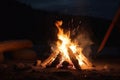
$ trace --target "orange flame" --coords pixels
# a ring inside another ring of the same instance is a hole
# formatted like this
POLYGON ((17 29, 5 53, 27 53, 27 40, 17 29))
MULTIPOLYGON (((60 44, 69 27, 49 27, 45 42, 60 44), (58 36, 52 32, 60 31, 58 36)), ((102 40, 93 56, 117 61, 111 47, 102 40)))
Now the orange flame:
POLYGON ((51 48, 53 52, 46 60, 42 63, 41 64, 42 67, 46 67, 46 66, 51 64, 55 59, 58 55, 59 54, 60 54, 59 63, 56 67, 58 68, 61 67, 63 62, 65 61, 69 63, 70 65, 71 66, 67 66, 73 69, 75 69, 75 66, 72 60, 71 61, 71 57, 78 61, 78 64, 81 69, 87 69, 91 68, 92 65, 90 61, 84 56, 82 52, 83 50, 83 48, 79 46, 77 40, 76 42, 72 42, 70 38, 70 31, 69 31, 66 33, 64 33, 63 29, 61 27, 63 23, 62 21, 57 21, 55 24, 58 29, 58 35, 57 33, 58 41, 56 42, 56 46, 54 47, 53 45, 51 48), (73 54, 71 55, 68 54, 72 51, 73 54))
POLYGON ((57 67, 60 67, 64 61, 66 61, 70 64, 73 65, 74 68, 74 66, 71 60, 70 59, 68 49, 69 47, 71 49, 75 56, 78 61, 79 65, 82 69, 87 68, 87 67, 92 65, 88 60, 83 54, 82 51, 83 49, 80 47, 79 46, 76 41, 76 43, 73 43, 70 38, 70 31, 69 31, 66 33, 64 33, 63 29, 61 27, 63 22, 61 21, 57 21, 55 24, 58 29, 58 35, 57 33, 58 39, 58 40, 56 44, 57 44, 57 48, 59 48, 56 50, 59 50, 61 57, 60 62, 57 67))

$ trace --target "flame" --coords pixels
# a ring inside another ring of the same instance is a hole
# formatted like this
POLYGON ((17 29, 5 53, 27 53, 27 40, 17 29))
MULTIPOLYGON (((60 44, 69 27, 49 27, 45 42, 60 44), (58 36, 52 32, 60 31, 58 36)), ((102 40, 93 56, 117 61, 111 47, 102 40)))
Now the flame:
POLYGON ((57 67, 59 67, 59 64, 61 66, 64 61, 66 61, 70 64, 73 65, 74 68, 74 66, 69 56, 69 53, 68 48, 70 48, 74 54, 77 60, 78 60, 79 66, 83 69, 89 66, 91 66, 91 64, 88 60, 83 54, 82 52, 83 48, 79 47, 80 46, 76 43, 78 42, 73 43, 70 38, 70 31, 69 31, 66 33, 64 33, 63 29, 61 27, 63 22, 61 21, 57 21, 55 24, 58 29, 58 35, 57 33, 58 40, 56 44, 57 44, 57 48, 59 48, 56 50, 59 50, 61 55, 60 64, 59 63, 57 67))
POLYGON ((75 69, 75 66, 72 60, 70 59, 73 58, 76 60, 77 60, 78 64, 81 69, 87 69, 91 67, 92 65, 90 61, 84 56, 82 52, 83 50, 83 48, 79 46, 77 41, 73 42, 71 40, 70 35, 70 31, 69 31, 65 33, 61 27, 63 23, 61 19, 61 21, 57 21, 55 24, 58 30, 58 35, 57 33, 58 40, 56 42, 56 46, 54 47, 52 46, 51 48, 53 52, 49 57, 50 58, 48 58, 42 63, 40 64, 44 67, 46 67, 46 66, 51 64, 55 59, 58 55, 59 53, 60 55, 59 60, 59 64, 56 66, 57 68, 62 67, 62 63, 65 61, 69 63, 71 65, 67 67, 72 67, 72 69, 75 69), (70 55, 70 51, 72 54, 73 55, 70 55))

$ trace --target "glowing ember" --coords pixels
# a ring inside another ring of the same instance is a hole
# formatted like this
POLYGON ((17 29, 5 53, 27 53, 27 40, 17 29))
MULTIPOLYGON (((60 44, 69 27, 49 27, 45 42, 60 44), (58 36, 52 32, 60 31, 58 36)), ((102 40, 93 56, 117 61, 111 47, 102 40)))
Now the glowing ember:
POLYGON ((73 69, 78 68, 76 67, 78 64, 81 69, 87 69, 91 67, 92 65, 90 61, 84 56, 82 52, 83 50, 83 48, 79 46, 77 41, 73 42, 71 41, 70 36, 70 31, 69 31, 66 33, 64 33, 63 29, 61 27, 63 22, 61 21, 57 21, 55 24, 58 29, 58 35, 57 33, 58 41, 57 41, 55 46, 56 47, 52 46, 53 53, 49 56, 50 57, 46 59, 41 65, 44 67, 46 67, 46 66, 51 64, 56 58, 58 55, 58 54, 60 55, 59 60, 59 64, 56 66, 57 68, 62 67, 62 63, 65 61, 68 62, 70 66, 67 66, 73 69))

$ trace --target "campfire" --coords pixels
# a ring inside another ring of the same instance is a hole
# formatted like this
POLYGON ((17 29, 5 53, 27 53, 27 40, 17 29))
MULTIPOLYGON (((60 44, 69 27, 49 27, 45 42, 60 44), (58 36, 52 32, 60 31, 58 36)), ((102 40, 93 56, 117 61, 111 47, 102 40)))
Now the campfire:
POLYGON ((58 31, 57 37, 58 39, 55 43, 55 45, 52 45, 51 48, 52 52, 50 56, 40 64, 43 68, 46 68, 46 66, 50 65, 54 62, 56 58, 59 58, 59 62, 56 66, 56 68, 61 68, 63 66, 63 62, 66 62, 70 65, 66 66, 71 69, 79 69, 79 70, 83 69, 87 69, 91 68, 92 64, 86 56, 84 56, 83 51, 84 46, 83 48, 80 44, 79 46, 79 41, 75 40, 72 41, 70 37, 70 31, 64 32, 64 31, 61 26, 62 26, 63 22, 62 20, 60 21, 56 21, 55 26, 57 27, 58 31))

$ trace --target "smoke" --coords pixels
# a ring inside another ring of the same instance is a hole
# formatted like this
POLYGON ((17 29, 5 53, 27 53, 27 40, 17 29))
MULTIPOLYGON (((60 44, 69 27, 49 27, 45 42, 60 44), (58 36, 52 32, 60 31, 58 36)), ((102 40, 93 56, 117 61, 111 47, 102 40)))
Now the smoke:
MULTIPOLYGON (((89 26, 89 23, 83 23, 83 21, 78 20, 78 21, 73 19, 72 18, 70 22, 64 22, 63 20, 64 25, 63 23, 62 27, 65 32, 65 33, 70 32, 70 36, 71 40, 73 43, 77 43, 79 48, 80 46, 83 50, 83 52, 84 56, 85 56, 90 59, 92 58, 90 56, 92 53, 91 45, 94 44, 94 43, 91 38, 92 34, 92 32, 89 26)), ((56 52, 57 51, 58 51, 56 47, 56 46, 55 42, 54 45, 52 42, 51 46, 51 50, 56 52)))
POLYGON ((91 59, 90 56, 92 54, 91 45, 94 44, 91 38, 91 32, 87 26, 78 26, 77 28, 71 31, 73 33, 71 33, 73 41, 73 42, 77 42, 78 46, 82 48, 83 48, 83 53, 87 58, 91 59))

